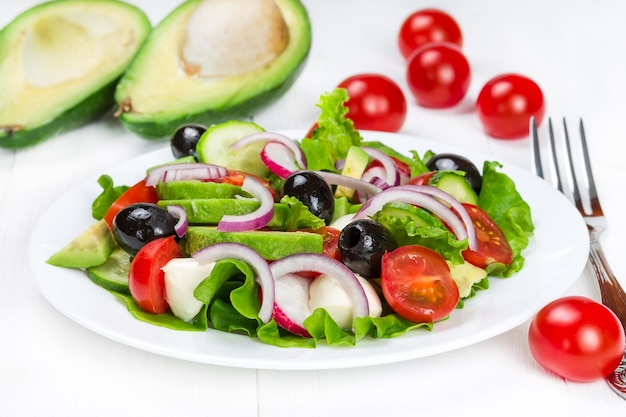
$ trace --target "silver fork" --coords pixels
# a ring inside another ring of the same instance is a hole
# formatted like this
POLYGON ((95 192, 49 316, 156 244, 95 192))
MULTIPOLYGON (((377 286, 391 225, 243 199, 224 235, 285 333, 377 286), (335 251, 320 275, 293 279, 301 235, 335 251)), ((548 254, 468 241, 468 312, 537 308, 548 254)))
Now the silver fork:
MULTIPOLYGON (((590 243, 589 263, 595 273, 600 289, 602 303, 615 313, 626 331, 626 294, 611 270, 605 257, 599 241, 599 237, 607 225, 599 200, 591 167, 582 118, 579 124, 580 149, 583 159, 583 167, 576 172, 572 150, 572 146, 565 119, 563 119, 563 134, 565 145, 566 163, 559 163, 557 156, 557 148, 551 119, 548 119, 548 124, 550 151, 550 162, 554 176, 553 185, 560 191, 570 198, 584 219, 589 231, 590 243), (586 179, 582 182, 587 186, 582 195, 578 179, 586 179), (570 183, 569 191, 563 187, 564 179, 570 178, 570 183), (583 196, 588 198, 588 210, 584 205, 583 196)), ((606 378, 608 383, 617 394, 626 399, 626 355, 613 374, 606 378)), ((538 132, 536 121, 532 117, 531 122, 531 146, 533 150, 533 169, 535 174, 542 178, 546 178, 543 171, 538 132)))

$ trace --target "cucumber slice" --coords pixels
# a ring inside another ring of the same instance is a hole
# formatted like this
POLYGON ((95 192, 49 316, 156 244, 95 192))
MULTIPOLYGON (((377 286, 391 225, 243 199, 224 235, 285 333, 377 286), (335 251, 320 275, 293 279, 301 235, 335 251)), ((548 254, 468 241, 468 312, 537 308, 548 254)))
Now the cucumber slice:
POLYGON ((206 130, 199 140, 196 146, 196 153, 199 162, 214 164, 223 166, 231 170, 244 171, 264 178, 270 172, 261 159, 260 155, 264 145, 263 141, 249 144, 235 151, 230 149, 229 146, 244 137, 254 133, 264 132, 263 128, 252 122, 248 122, 234 120, 214 125, 206 130))
POLYGON ((478 198, 476 192, 474 191, 462 172, 452 171, 437 171, 430 180, 429 184, 433 185, 455 197, 459 202, 477 205, 478 198))
POLYGON ((131 295, 128 284, 128 277, 130 265, 130 256, 127 252, 120 248, 116 247, 107 261, 101 265, 87 269, 87 274, 92 281, 98 285, 108 290, 131 295))

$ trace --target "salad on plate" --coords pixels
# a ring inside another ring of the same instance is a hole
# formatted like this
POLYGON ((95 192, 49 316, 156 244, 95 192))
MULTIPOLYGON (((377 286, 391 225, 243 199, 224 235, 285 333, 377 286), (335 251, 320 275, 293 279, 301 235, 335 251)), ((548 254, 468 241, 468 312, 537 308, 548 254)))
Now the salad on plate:
POLYGON ((320 97, 320 115, 313 130, 302 139, 267 131, 252 122, 231 121, 207 127, 195 125, 184 125, 172 135, 172 162, 146 168, 146 175, 134 184, 117 184, 106 173, 97 180, 103 191, 92 204, 93 225, 47 259, 52 266, 83 269, 92 281, 124 300, 129 312, 137 319, 176 330, 193 331, 219 330, 246 335, 279 347, 315 347, 320 341, 330 345, 355 345, 361 338, 395 338, 415 329, 429 330, 453 314, 462 314, 463 305, 480 291, 489 289, 489 278, 509 278, 524 267, 523 253, 534 231, 530 208, 497 161, 486 161, 481 170, 461 155, 411 151, 407 156, 378 141, 367 141, 346 116, 347 91, 339 88, 320 97))

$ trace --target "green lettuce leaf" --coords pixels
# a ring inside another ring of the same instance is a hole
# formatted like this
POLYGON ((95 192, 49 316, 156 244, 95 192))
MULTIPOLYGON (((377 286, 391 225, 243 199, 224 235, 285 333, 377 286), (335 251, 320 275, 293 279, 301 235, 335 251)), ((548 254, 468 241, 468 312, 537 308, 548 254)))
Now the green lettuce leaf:
POLYGON ((92 202, 92 215, 94 219, 99 220, 103 219, 108 209, 122 193, 130 187, 124 185, 118 186, 114 186, 114 183, 111 177, 107 175, 101 175, 97 181, 103 190, 99 196, 92 202))
POLYGON ((290 209, 288 218, 286 222, 285 229, 287 231, 293 231, 307 228, 316 230, 324 226, 325 221, 311 213, 307 206, 304 205, 301 201, 294 197, 288 196, 283 196, 280 201, 280 203, 286 206, 290 209))
POLYGON ((497 162, 485 161, 483 168, 483 181, 481 191, 478 197, 478 206, 485 210, 500 228, 507 239, 513 251, 513 261, 507 268, 502 265, 493 265, 486 269, 491 276, 509 277, 520 270, 524 263, 524 257, 520 254, 528 246, 530 237, 534 234, 534 226, 530 206, 526 203, 517 190, 514 182, 509 176, 497 170, 503 166, 497 162))
POLYGON ((301 139, 301 148, 305 155, 308 163, 308 170, 323 170, 337 172, 334 163, 346 157, 348 149, 354 145, 360 145, 362 139, 360 133, 355 129, 352 121, 345 117, 349 109, 344 105, 349 97, 346 89, 338 88, 333 91, 322 95, 318 104, 321 111, 317 121, 317 127, 310 138, 301 139))
POLYGON ((186 322, 178 318, 169 312, 158 314, 149 313, 142 309, 130 295, 115 292, 111 292, 124 301, 129 312, 137 319, 144 322, 174 330, 185 331, 206 331, 208 327, 207 310, 205 305, 195 318, 191 322, 186 322))

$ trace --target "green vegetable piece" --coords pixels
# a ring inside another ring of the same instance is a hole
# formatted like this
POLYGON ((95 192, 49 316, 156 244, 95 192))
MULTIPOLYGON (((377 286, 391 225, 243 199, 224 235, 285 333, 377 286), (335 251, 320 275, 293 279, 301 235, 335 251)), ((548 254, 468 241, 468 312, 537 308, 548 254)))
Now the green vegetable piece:
POLYGON ((145 14, 137 8, 124 2, 111 0, 96 1, 78 0, 46 2, 30 9, 18 16, 0 31, 0 139, 0 148, 22 148, 34 145, 57 134, 80 126, 105 113, 114 106, 114 91, 118 80, 151 31, 151 23, 145 14))
POLYGON ((477 205, 478 201, 478 196, 465 177, 464 173, 455 171, 436 171, 430 179, 429 184, 434 186, 446 192, 454 197, 462 203, 477 205))
POLYGON ((231 198, 237 195, 247 195, 241 189, 241 187, 232 184, 189 180, 185 181, 161 182, 157 184, 156 189, 157 195, 160 200, 198 199, 225 198, 231 198))
MULTIPOLYGON (((243 215, 255 211, 260 205, 259 201, 228 198, 215 198, 211 199, 162 200, 159 200, 158 205, 165 208, 170 205, 178 205, 185 209, 189 223, 193 224, 216 225, 224 215, 243 215)), ((283 230, 290 216, 288 207, 284 205, 275 203, 274 206, 274 215, 266 227, 283 230)))
POLYGON ((128 284, 128 277, 131 259, 130 255, 123 249, 116 247, 106 262, 95 267, 87 268, 88 277, 96 284, 108 290, 131 295, 128 284))
POLYGON ((200 162, 223 166, 231 170, 242 171, 256 175, 264 178, 269 172, 268 168, 261 159, 260 155, 265 142, 255 142, 235 150, 228 148, 240 139, 251 134, 263 132, 265 130, 253 122, 248 122, 233 120, 209 127, 203 134, 197 143, 196 150, 198 161, 200 162))
POLYGON ((250 247, 258 252, 265 260, 276 260, 292 254, 301 253, 322 253, 323 239, 320 234, 304 232, 259 231, 247 232, 222 232, 213 227, 205 226, 189 226, 183 244, 187 253, 192 254, 204 247, 221 242, 231 242, 240 243, 250 247))
POLYGON ((106 262, 116 247, 116 244, 112 234, 107 224, 103 219, 90 226, 80 235, 59 251, 52 255, 47 261, 47 263, 55 266, 71 268, 91 268, 102 264, 106 262))
MULTIPOLYGON (((369 163, 369 156, 361 147, 355 146, 351 146, 348 150, 344 165, 341 171, 342 175, 358 179, 362 176, 369 163)), ((343 197, 352 198, 355 192, 353 188, 338 185, 335 192, 335 198, 343 197)))
POLYGON ((451 275, 454 281, 456 282, 461 298, 465 298, 470 296, 473 285, 488 277, 487 272, 483 269, 466 262, 459 264, 454 264, 448 261, 447 262, 450 268, 451 275))
POLYGON ((169 136, 180 125, 193 122, 208 126, 228 120, 248 118, 283 95, 296 80, 302 69, 311 46, 311 26, 307 12, 299 0, 267 0, 251 2, 219 2, 228 6, 221 10, 211 2, 189 0, 182 3, 158 24, 118 85, 115 96, 119 107, 120 120, 132 131, 147 138, 160 138, 169 136), (265 40, 266 33, 274 36, 275 41, 265 40), (260 49, 260 45, 270 45, 269 49, 260 49))

